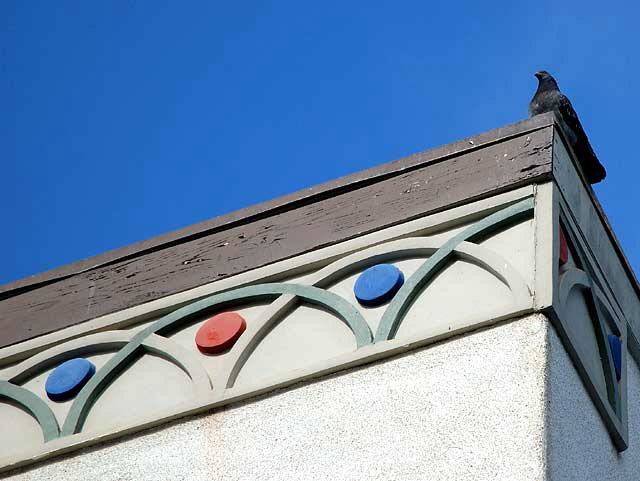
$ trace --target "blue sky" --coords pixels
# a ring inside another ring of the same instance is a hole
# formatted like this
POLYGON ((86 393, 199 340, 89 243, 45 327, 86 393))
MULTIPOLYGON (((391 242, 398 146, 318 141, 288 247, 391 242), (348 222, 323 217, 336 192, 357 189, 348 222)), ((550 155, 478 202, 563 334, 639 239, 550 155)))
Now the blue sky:
POLYGON ((24 277, 445 143, 523 119, 537 83, 532 74, 541 67, 550 70, 571 100, 609 176, 595 189, 636 272, 640 271, 640 229, 636 210, 640 202, 637 129, 639 63, 637 49, 640 2, 551 1, 457 2, 394 1, 300 2, 28 1, 0 1, 0 153, 3 178, 0 200, 2 220, 0 283, 24 277))

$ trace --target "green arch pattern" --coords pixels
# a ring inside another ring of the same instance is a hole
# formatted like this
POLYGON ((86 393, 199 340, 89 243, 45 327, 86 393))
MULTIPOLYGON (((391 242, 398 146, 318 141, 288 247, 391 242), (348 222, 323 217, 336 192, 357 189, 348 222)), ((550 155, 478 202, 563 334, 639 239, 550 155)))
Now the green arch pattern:
POLYGON ((368 325, 358 310, 344 299, 336 294, 311 286, 281 283, 274 283, 244 287, 220 293, 190 304, 163 317, 134 336, 129 343, 125 346, 96 373, 78 394, 71 407, 62 429, 62 436, 70 435, 79 432, 93 404, 112 380, 134 359, 143 351, 142 343, 145 338, 152 334, 162 335, 188 322, 197 314, 215 307, 219 308, 247 301, 269 300, 284 294, 292 294, 310 303, 326 308, 343 320, 354 334, 358 348, 371 343, 372 335, 368 325))
POLYGON ((94 403, 113 380, 144 351, 143 341, 149 336, 154 334, 163 336, 189 322, 196 315, 213 308, 222 308, 248 301, 272 300, 284 294, 293 295, 307 302, 327 309, 344 321, 355 337, 357 348, 393 338, 409 306, 422 287, 439 272, 452 257, 457 246, 463 241, 475 241, 503 227, 531 215, 534 208, 534 199, 530 197, 490 215, 472 225, 448 241, 429 257, 407 281, 394 297, 384 313, 374 338, 368 325, 360 312, 349 302, 337 294, 312 286, 283 283, 270 283, 243 287, 216 294, 187 305, 161 318, 137 334, 124 346, 92 377, 75 398, 61 430, 52 411, 44 401, 30 391, 6 381, 0 381, 0 396, 13 400, 30 412, 39 421, 46 442, 57 437, 71 435, 81 431, 84 422, 94 403))
POLYGON ((464 241, 476 241, 505 226, 532 215, 534 207, 534 199, 530 197, 488 216, 472 225, 449 240, 422 264, 414 274, 410 276, 393 298, 383 315, 376 333, 374 342, 379 342, 393 338, 410 304, 420 291, 445 265, 454 255, 454 251, 459 244, 464 241))
POLYGON ((39 424, 43 432, 44 442, 47 442, 58 437, 60 433, 58 424, 55 415, 46 403, 38 396, 29 390, 13 384, 4 380, 0 380, 0 399, 5 398, 14 402, 33 416, 39 424))

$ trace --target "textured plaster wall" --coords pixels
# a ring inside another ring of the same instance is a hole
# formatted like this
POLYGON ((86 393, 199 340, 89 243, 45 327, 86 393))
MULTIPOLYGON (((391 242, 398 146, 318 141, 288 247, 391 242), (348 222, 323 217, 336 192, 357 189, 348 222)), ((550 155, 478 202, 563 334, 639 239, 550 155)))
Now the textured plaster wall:
MULTIPOLYGON (((10 476, 14 480, 318 480, 489 480, 532 481, 545 479, 544 400, 546 350, 549 325, 541 315, 537 315, 462 336, 385 361, 354 369, 185 420, 41 464, 10 476)), ((639 389, 635 379, 631 388, 639 389)))
POLYGON ((548 457, 549 479, 553 481, 640 481, 640 370, 631 356, 627 356, 628 394, 629 449, 618 455, 599 415, 570 360, 557 334, 552 328, 550 332, 548 406, 548 439, 549 453, 548 457))

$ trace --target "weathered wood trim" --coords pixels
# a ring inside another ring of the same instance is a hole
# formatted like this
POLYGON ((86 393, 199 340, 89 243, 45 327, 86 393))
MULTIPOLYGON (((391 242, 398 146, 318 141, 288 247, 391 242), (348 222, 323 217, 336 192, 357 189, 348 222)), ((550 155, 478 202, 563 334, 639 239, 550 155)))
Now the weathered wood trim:
POLYGON ((553 116, 545 115, 420 154, 232 214, 112 253, 101 258, 103 264, 94 268, 88 259, 84 270, 80 264, 52 274, 6 286, 0 305, 0 347, 7 346, 139 304, 272 263, 390 226, 551 177, 553 116))
POLYGON ((9 293, 17 291, 21 292, 30 287, 36 287, 40 285, 128 259, 135 256, 207 235, 239 223, 249 223, 265 216, 273 215, 284 209, 291 209, 302 203, 316 202, 342 191, 358 189, 362 184, 381 181, 387 176, 398 175, 408 170, 422 167, 425 163, 438 162, 459 155, 477 150, 554 124, 554 114, 545 114, 529 119, 467 138, 371 168, 265 202, 235 211, 218 217, 82 260, 0 286, 0 299, 6 298, 9 293))

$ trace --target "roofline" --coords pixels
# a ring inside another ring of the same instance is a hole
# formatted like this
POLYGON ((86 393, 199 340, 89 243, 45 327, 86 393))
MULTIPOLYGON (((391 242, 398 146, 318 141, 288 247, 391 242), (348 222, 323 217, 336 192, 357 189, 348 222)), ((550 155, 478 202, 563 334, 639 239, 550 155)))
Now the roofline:
MULTIPOLYGON (((86 272, 192 240, 235 226, 244 224, 307 204, 372 183, 435 163, 531 132, 559 123, 554 113, 547 113, 415 154, 289 194, 176 230, 37 274, 0 285, 0 300, 44 286, 86 272)), ((611 234, 615 245, 619 248, 619 244, 612 232, 609 223, 596 199, 596 204, 611 234)), ((638 283, 632 270, 627 266, 637 285, 638 283)), ((620 248, 625 264, 629 263, 620 248)))

